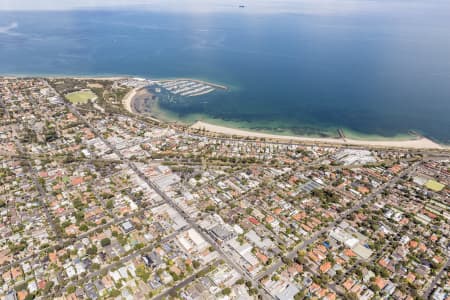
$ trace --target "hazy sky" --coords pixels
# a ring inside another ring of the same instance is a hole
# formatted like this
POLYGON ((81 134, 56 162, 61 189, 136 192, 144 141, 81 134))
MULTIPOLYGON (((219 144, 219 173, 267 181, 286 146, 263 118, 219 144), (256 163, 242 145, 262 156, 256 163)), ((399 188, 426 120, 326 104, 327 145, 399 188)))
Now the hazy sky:
MULTIPOLYGON (((238 7, 240 4, 244 4, 251 8, 266 9, 282 8, 287 9, 300 6, 311 5, 321 6, 326 5, 332 5, 337 0, 0 0, 0 9, 7 10, 17 10, 15 9, 26 10, 70 9, 100 7, 113 8, 118 8, 138 6, 144 6, 149 9, 197 10, 201 11, 234 8, 238 7)), ((341 0, 341 5, 346 6, 348 3, 356 1, 341 0)), ((368 0, 358 0, 359 2, 368 0)))
POLYGON ((153 8, 157 9, 161 8, 170 9, 206 10, 215 9, 219 9, 229 7, 237 7, 240 3, 245 3, 252 6, 256 5, 260 7, 267 6, 267 4, 274 5, 278 2, 283 2, 288 5, 291 2, 300 2, 303 0, 291 1, 251 0, 244 1, 234 0, 149 0, 58 0, 0 0, 0 9, 12 10, 13 9, 46 9, 70 9, 96 7, 118 8, 138 6, 144 6, 148 8, 153 8))
POLYGON ((195 12, 236 11, 240 4, 245 4, 247 8, 239 10, 243 12, 287 12, 310 13, 345 13, 364 10, 371 11, 380 9, 385 10, 395 9, 403 6, 420 5, 431 1, 405 0, 0 0, 0 10, 68 10, 84 8, 111 8, 109 9, 132 8, 138 6, 152 10, 163 10, 195 12))

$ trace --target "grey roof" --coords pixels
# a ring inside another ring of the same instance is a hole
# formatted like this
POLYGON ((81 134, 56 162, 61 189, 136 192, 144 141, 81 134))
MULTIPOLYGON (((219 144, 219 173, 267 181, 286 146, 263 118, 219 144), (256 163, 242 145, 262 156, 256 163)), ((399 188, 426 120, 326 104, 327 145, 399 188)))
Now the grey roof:
POLYGON ((289 300, 294 299, 294 297, 299 291, 298 287, 297 286, 293 284, 289 284, 283 291, 281 291, 275 295, 276 299, 283 300, 289 300))

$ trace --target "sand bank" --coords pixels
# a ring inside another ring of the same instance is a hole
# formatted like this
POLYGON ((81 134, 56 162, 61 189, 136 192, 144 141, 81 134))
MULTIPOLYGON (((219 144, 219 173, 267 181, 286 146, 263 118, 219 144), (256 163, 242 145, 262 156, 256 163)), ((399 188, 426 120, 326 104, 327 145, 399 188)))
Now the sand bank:
POLYGON ((363 146, 384 147, 419 149, 444 149, 445 147, 436 143, 429 139, 422 137, 416 139, 396 141, 394 140, 376 140, 378 141, 349 139, 325 138, 306 137, 296 136, 287 136, 264 133, 231 128, 212 124, 200 121, 198 121, 190 127, 192 128, 205 130, 211 132, 228 135, 232 135, 244 137, 262 138, 289 141, 316 143, 351 145, 363 146))

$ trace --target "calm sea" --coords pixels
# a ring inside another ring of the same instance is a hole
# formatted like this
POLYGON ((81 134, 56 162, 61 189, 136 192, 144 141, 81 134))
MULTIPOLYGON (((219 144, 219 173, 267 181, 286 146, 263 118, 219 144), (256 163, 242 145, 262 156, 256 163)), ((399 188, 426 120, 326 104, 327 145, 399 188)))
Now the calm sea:
POLYGON ((400 1, 396 9, 351 11, 332 13, 253 13, 237 9, 236 13, 169 13, 142 11, 4 12, 0 12, 0 74, 81 75, 133 75, 153 78, 192 77, 225 84, 231 87, 230 91, 201 98, 188 105, 163 106, 183 119, 194 114, 241 124, 255 129, 314 134, 319 132, 334 133, 338 127, 362 135, 398 136, 413 130, 444 143, 450 143, 450 5, 445 1, 430 1, 425 8, 400 1))

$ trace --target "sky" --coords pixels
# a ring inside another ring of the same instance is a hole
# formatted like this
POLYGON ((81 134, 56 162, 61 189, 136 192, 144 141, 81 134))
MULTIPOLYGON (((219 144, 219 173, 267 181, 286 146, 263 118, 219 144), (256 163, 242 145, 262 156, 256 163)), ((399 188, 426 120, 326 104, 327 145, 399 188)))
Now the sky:
POLYGON ((358 11, 365 10, 369 11, 397 9, 401 7, 419 5, 429 2, 444 1, 444 0, 421 1, 417 0, 0 0, 0 10, 67 10, 97 8, 117 9, 132 8, 136 7, 153 10, 170 11, 195 12, 236 11, 241 4, 247 7, 239 11, 246 12, 278 12, 301 13, 350 13, 354 11, 358 11))
MULTIPOLYGON (((336 0, 224 0, 132 0, 58 0, 0 0, 0 10, 67 10, 83 8, 96 8, 101 7, 106 8, 143 7, 150 9, 179 10, 189 10, 202 11, 221 10, 235 8, 242 4, 252 8, 263 9, 287 9, 301 5, 303 6, 311 4, 322 6, 331 5, 336 0)), ((348 3, 354 1, 344 0, 340 0, 341 4, 345 6, 348 3)))

